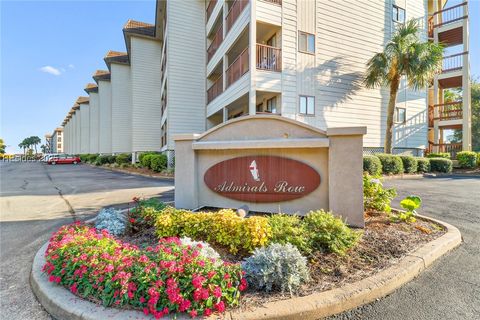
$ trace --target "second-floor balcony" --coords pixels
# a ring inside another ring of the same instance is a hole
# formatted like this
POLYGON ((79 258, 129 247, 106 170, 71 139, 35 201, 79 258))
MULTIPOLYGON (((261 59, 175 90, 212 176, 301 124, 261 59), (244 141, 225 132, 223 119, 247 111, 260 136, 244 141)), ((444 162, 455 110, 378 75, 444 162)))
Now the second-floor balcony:
MULTIPOLYGON (((435 28, 439 28, 445 26, 453 24, 462 20, 468 18, 468 6, 466 1, 457 5, 439 10, 429 17, 428 22, 428 36, 433 39, 434 33, 435 28)), ((461 44, 463 41, 463 33, 462 28, 460 25, 459 27, 446 29, 438 34, 438 41, 442 43, 446 46, 451 46, 461 44)))
POLYGON ((429 107, 429 121, 432 127, 433 125, 433 121, 438 120, 442 121, 463 119, 463 111, 462 107, 463 107, 462 101, 455 101, 441 104, 436 104, 429 107))
POLYGON ((281 72, 281 65, 282 58, 281 53, 281 49, 271 46, 260 44, 256 44, 256 68, 261 70, 281 72))
POLYGON ((249 71, 249 55, 248 48, 247 46, 237 57, 229 66, 226 71, 226 88, 227 88, 239 79, 246 73, 249 71))
POLYGON ((207 104, 211 102, 212 101, 223 92, 223 77, 221 74, 210 87, 207 91, 207 104))

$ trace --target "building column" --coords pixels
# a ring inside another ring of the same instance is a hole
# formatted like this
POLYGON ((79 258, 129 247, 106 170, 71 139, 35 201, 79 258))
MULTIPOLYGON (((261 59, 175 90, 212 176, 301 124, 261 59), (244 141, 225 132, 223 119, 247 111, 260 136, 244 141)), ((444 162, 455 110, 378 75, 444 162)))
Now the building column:
MULTIPOLYGON (((464 54, 462 57, 463 61, 462 76, 462 109, 463 113, 462 130, 462 150, 466 151, 470 151, 472 148, 471 125, 471 100, 470 77, 470 73, 469 54, 464 54)), ((463 19, 463 52, 469 52, 469 29, 468 18, 463 19)), ((468 16, 468 4, 463 6, 464 16, 468 16)))
POLYGON ((256 58, 256 1, 250 1, 250 12, 249 35, 249 63, 250 83, 249 98, 248 115, 256 115, 256 85, 255 81, 256 63, 255 64, 256 58))

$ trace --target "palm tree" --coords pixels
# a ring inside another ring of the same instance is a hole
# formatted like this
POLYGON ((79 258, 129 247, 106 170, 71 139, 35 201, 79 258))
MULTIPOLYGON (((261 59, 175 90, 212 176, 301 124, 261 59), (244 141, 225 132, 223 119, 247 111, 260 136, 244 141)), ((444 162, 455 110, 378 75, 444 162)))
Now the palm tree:
POLYGON ((443 46, 430 42, 422 42, 418 37, 420 29, 417 20, 410 20, 405 24, 400 26, 394 34, 391 40, 385 47, 383 52, 375 54, 367 63, 367 70, 364 81, 367 88, 373 88, 385 86, 389 86, 390 92, 389 101, 387 111, 387 124, 385 136, 384 153, 392 153, 393 120, 398 90, 402 76, 406 76, 408 87, 417 90, 427 87, 433 78, 434 74, 439 72, 442 66, 443 46))
POLYGON ((19 148, 23 149, 24 154, 25 156, 25 151, 27 146, 25 142, 25 138, 18 146, 19 148))
POLYGON ((31 145, 33 145, 35 149, 35 154, 39 153, 37 151, 37 145, 41 143, 41 139, 37 136, 32 136, 29 138, 30 140, 31 145))

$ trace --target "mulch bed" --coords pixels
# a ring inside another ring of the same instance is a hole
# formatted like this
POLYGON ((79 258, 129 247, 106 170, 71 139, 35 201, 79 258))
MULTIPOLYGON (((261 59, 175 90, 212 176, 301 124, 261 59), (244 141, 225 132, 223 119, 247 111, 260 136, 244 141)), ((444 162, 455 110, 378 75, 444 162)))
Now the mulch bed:
MULTIPOLYGON (((348 252, 345 256, 329 253, 318 252, 308 258, 312 281, 301 289, 297 295, 302 296, 327 290, 364 279, 397 262, 402 258, 422 245, 443 235, 445 231, 440 225, 418 218, 416 222, 411 224, 403 223, 394 223, 384 214, 365 216, 366 224, 363 234, 357 246, 348 252)), ((240 308, 244 310, 259 306, 267 302, 291 298, 289 294, 256 292, 247 290, 243 295, 240 308)), ((153 245, 158 241, 155 235, 155 228, 147 228, 125 235, 121 239, 141 247, 153 245)), ((243 257, 230 254, 226 249, 218 246, 212 245, 224 260, 234 262, 241 261, 243 257)))
POLYGON ((122 168, 118 167, 102 166, 100 167, 112 170, 117 171, 128 173, 138 174, 148 176, 154 177, 171 179, 175 177, 173 173, 170 174, 166 173, 156 172, 146 168, 138 167, 140 168, 132 167, 128 167, 122 168))

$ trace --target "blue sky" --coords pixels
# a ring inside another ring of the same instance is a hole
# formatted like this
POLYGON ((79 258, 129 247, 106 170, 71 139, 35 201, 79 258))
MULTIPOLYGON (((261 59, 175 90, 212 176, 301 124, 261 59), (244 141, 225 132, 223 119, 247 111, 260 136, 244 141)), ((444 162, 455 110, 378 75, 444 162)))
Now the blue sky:
MULTIPOLYGON (((106 69, 102 58, 108 50, 125 51, 125 45, 121 30, 128 18, 153 23, 155 14, 155 0, 135 1, 10 1, 1 0, 1 82, 0 86, 1 106, 0 136, 7 143, 7 152, 19 152, 18 145, 24 137, 37 135, 43 139, 45 134, 61 124, 66 114, 78 96, 87 94, 83 91, 85 84, 94 80, 90 77, 96 69, 106 69)), ((472 75, 480 77, 480 36, 480 0, 470 0, 470 51, 472 75)))

